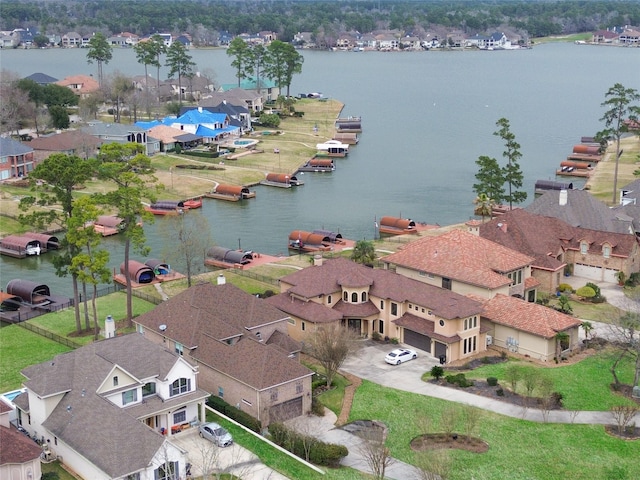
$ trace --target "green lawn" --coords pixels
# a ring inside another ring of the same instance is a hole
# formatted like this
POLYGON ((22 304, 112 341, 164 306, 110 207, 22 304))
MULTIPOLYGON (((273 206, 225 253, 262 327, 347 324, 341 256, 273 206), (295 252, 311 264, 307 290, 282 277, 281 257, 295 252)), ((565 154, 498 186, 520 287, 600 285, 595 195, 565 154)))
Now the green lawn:
MULTIPOLYGON (((468 378, 485 379, 492 376, 498 378, 500 383, 504 384, 504 372, 508 364, 515 362, 525 365, 530 365, 540 369, 553 379, 555 386, 555 390, 563 394, 563 403, 565 408, 569 410, 581 410, 608 411, 612 406, 626 403, 633 404, 633 402, 612 392, 610 386, 613 380, 610 369, 614 361, 615 353, 610 350, 605 350, 574 364, 550 368, 512 359, 508 362, 492 365, 485 365, 470 371, 464 372, 468 378)), ((622 383, 631 384, 633 380, 633 362, 629 359, 625 359, 619 366, 617 373, 622 383)), ((425 379, 431 378, 427 372, 425 379)))
MULTIPOLYGON (((586 480, 633 479, 640 478, 640 441, 623 441, 605 434, 603 426, 545 424, 510 418, 483 411, 477 436, 490 444, 487 453, 479 454, 450 449, 453 462, 450 480, 488 480, 492 479, 527 480, 586 480)), ((427 433, 420 428, 420 418, 428 417, 432 423, 431 432, 440 431, 438 423, 442 414, 452 404, 446 401, 383 387, 365 380, 356 394, 349 421, 361 419, 379 420, 385 423, 389 430, 387 444, 394 457, 413 464, 415 455, 410 446, 410 441, 416 436, 427 433)), ((462 425, 458 425, 456 431, 462 431, 462 425)))
POLYGON ((259 457, 264 464, 281 473, 290 479, 319 480, 351 480, 356 479, 369 478, 350 468, 343 467, 338 469, 325 469, 327 473, 322 475, 311 469, 287 455, 286 455, 237 426, 214 413, 207 411, 207 421, 215 421, 223 426, 230 432, 236 442, 251 451, 259 457))
POLYGON ((25 378, 20 374, 21 370, 28 366, 46 361, 61 353, 68 352, 69 348, 18 326, 13 325, 0 328, 0 393, 20 388, 25 378))
MULTIPOLYGON (((55 312, 37 317, 28 321, 34 325, 64 337, 76 331, 74 308, 68 308, 61 311, 55 312)), ((98 323, 102 329, 104 326, 104 321, 107 315, 112 315, 116 322, 126 318, 126 293, 123 291, 97 298, 98 323)), ((133 307, 134 317, 153 309, 155 305, 133 296, 133 307)), ((75 343, 86 344, 93 342, 93 335, 87 335, 78 337, 70 337, 75 343)), ((85 308, 81 307, 81 320, 83 330, 85 326, 84 309, 85 308)), ((89 302, 89 309, 91 312, 91 306, 89 302)))

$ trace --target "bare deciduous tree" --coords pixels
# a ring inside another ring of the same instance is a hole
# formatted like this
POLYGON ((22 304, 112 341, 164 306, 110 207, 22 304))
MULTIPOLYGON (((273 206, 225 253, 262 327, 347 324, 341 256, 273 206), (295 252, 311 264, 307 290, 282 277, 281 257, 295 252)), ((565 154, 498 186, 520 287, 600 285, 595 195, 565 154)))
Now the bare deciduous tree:
POLYGON ((417 453, 415 459, 415 465, 418 469, 418 480, 447 480, 452 466, 452 461, 448 451, 444 450, 428 450, 417 453))
POLYGON ((635 360, 635 371, 634 375, 633 386, 638 386, 640 381, 640 295, 637 294, 631 297, 625 297, 625 304, 620 306, 624 312, 620 315, 610 318, 610 339, 618 349, 619 353, 611 368, 611 372, 616 385, 621 385, 616 372, 619 363, 624 357, 628 356, 635 360))
POLYGON ((457 404, 451 404, 446 407, 442 412, 439 425, 441 430, 448 436, 453 435, 459 420, 460 416, 460 410, 457 404))
POLYGON ((470 441, 471 437, 475 435, 478 427, 483 416, 483 412, 481 409, 465 405, 462 409, 460 415, 462 420, 463 428, 467 441, 470 441))
POLYGON ((638 412, 639 408, 633 405, 619 405, 613 406, 610 410, 613 418, 617 426, 618 434, 622 435, 624 431, 627 426, 638 412))
POLYGON ((386 448, 384 434, 382 429, 370 429, 365 432, 359 434, 363 441, 358 448, 360 453, 369 467, 375 479, 380 480, 384 480, 387 467, 392 464, 394 460, 390 455, 390 451, 387 446, 386 448))
POLYGON ((346 359, 359 347, 357 333, 352 330, 337 324, 330 324, 318 328, 307 339, 310 354, 319 361, 325 372, 327 379, 327 388, 331 385, 333 378, 346 359))

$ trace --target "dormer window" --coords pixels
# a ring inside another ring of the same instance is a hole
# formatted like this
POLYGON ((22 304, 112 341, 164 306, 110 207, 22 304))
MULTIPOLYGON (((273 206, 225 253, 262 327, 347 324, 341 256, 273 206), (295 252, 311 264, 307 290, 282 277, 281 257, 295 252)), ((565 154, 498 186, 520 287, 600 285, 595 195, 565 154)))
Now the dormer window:
POLYGON ((170 396, 175 396, 180 394, 185 393, 190 391, 190 379, 186 378, 181 378, 174 381, 171 386, 170 391, 170 396))
POLYGON ((611 246, 607 244, 603 245, 603 257, 606 258, 610 258, 611 252, 611 246))
POLYGON ((343 294, 343 301, 348 302, 348 292, 345 291, 343 294))
POLYGON ((582 241, 580 244, 580 251, 582 255, 586 255, 588 251, 588 246, 587 242, 582 241))
POLYGON ((329 304, 329 306, 332 302, 332 297, 333 296, 329 295, 327 297, 327 304, 329 304))
POLYGON ((358 303, 358 294, 355 292, 353 292, 351 296, 351 303, 358 303))
POLYGON ((367 294, 366 292, 362 292, 361 295, 361 300, 362 302, 366 302, 367 300, 367 294))

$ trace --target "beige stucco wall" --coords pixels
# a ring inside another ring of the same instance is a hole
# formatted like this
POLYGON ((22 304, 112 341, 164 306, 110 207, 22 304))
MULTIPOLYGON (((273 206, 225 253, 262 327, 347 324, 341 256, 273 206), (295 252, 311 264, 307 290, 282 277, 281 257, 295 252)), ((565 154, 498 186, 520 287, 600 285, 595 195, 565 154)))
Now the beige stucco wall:
POLYGON ((41 463, 39 458, 20 464, 6 464, 0 465, 0 479, 7 480, 27 480, 40 479, 42 474, 41 467, 41 463))

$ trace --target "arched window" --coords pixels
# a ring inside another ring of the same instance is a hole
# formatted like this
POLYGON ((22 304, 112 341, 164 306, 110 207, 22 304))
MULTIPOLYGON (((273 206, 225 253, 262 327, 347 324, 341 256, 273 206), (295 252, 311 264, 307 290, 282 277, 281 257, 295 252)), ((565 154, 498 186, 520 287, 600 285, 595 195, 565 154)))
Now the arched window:
POLYGON ((351 302, 353 303, 357 303, 358 301, 358 296, 356 292, 354 292, 353 291, 351 299, 352 298, 351 302))
POLYGON ((185 393, 190 391, 190 379, 186 378, 181 378, 174 381, 171 386, 170 391, 170 396, 174 396, 180 394, 185 393))
POLYGON ((343 294, 343 300, 346 302, 348 302, 348 292, 345 291, 343 294))
POLYGON ((361 300, 362 302, 366 302, 367 300, 367 294, 366 292, 362 292, 361 296, 361 300))

